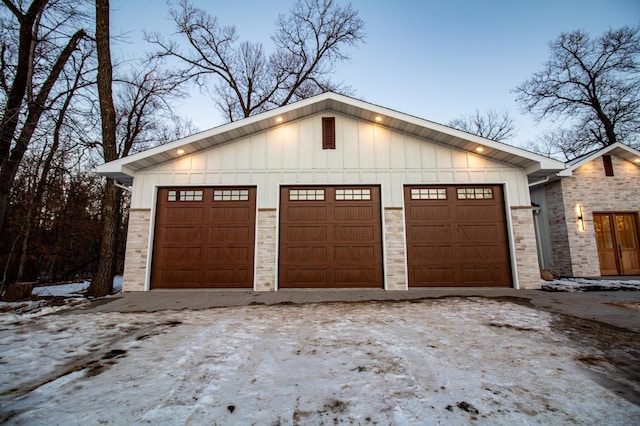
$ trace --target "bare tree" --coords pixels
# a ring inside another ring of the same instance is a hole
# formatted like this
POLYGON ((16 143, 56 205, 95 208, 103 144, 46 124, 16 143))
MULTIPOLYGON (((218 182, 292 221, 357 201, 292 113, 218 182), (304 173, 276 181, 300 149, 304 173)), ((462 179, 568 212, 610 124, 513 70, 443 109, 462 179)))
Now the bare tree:
POLYGON ((563 161, 569 161, 581 156, 591 150, 592 145, 585 137, 585 132, 581 134, 569 129, 561 128, 547 131, 540 136, 534 141, 530 141, 521 147, 533 152, 563 161))
POLYGON ((214 102, 224 116, 232 121, 329 90, 340 91, 341 87, 328 79, 335 64, 348 59, 345 48, 361 43, 364 39, 364 22, 350 5, 340 7, 335 0, 298 0, 291 9, 289 16, 280 15, 276 23, 276 29, 272 39, 275 44, 275 51, 267 56, 261 43, 238 42, 235 26, 224 26, 205 10, 194 7, 186 0, 181 0, 177 8, 170 11, 177 27, 177 33, 185 38, 187 48, 183 50, 178 42, 165 40, 158 34, 147 34, 147 40, 159 47, 158 57, 168 57, 177 58, 183 66, 182 72, 185 79, 193 80, 202 87, 214 79, 214 102))
MULTIPOLYGON (((95 36, 97 48, 98 64, 97 82, 102 126, 102 149, 103 157, 106 162, 117 159, 116 120, 116 113, 113 100, 112 87, 113 74, 110 47, 109 12, 109 0, 96 0, 96 27, 95 36)), ((118 210, 117 188, 113 179, 106 179, 103 204, 103 225, 101 235, 100 260, 97 273, 93 278, 88 290, 89 294, 96 297, 104 296, 112 293, 115 261, 115 251, 117 240, 117 228, 118 210)))
MULTIPOLYGON (((164 70, 157 61, 147 61, 137 69, 132 67, 127 74, 118 78, 114 99, 116 111, 117 157, 123 157, 128 155, 133 151, 140 151, 159 143, 170 126, 167 122, 179 128, 183 126, 182 119, 175 114, 171 102, 184 96, 181 86, 184 81, 181 77, 164 70)), ((179 137, 186 136, 179 133, 179 137)))
POLYGON ((640 45, 639 28, 624 27, 608 31, 599 37, 592 39, 583 31, 564 33, 550 43, 550 57, 543 69, 516 88, 517 99, 525 110, 533 114, 539 120, 546 118, 562 118, 570 120, 575 126, 574 134, 592 147, 609 145, 619 141, 631 144, 637 142, 640 129, 640 45))
POLYGON ((509 114, 506 110, 500 113, 494 110, 489 110, 484 113, 476 110, 474 114, 460 117, 450 121, 448 125, 454 128, 492 140, 503 142, 513 139, 517 134, 513 118, 509 114))
POLYGON ((10 84, 5 79, 7 75, 3 61, 3 86, 7 87, 8 96, 4 108, 0 131, 0 230, 3 229, 9 202, 10 191, 22 160, 42 115, 49 106, 51 93, 69 59, 78 48, 81 42, 87 35, 83 29, 76 30, 61 48, 53 49, 51 45, 46 46, 56 52, 50 62, 44 67, 37 68, 38 63, 43 57, 43 44, 50 39, 39 32, 56 33, 61 22, 55 22, 42 30, 40 26, 48 3, 47 0, 34 0, 25 13, 9 0, 3 0, 19 24, 19 42, 17 63, 13 75, 13 80, 10 84), (41 84, 37 87, 36 74, 42 74, 41 84), (27 114, 20 123, 20 117, 23 112, 27 114), (26 103, 26 112, 22 109, 26 103), (18 124, 22 125, 18 132, 18 124))

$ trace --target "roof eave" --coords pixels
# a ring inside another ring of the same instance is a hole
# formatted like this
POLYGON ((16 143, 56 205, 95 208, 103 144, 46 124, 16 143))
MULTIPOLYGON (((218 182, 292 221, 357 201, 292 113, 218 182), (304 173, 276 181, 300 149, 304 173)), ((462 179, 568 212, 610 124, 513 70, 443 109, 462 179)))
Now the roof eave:
POLYGON ((133 178, 136 171, 171 161, 196 152, 261 131, 280 125, 275 119, 281 117, 284 123, 299 119, 328 110, 332 110, 362 120, 367 121, 437 143, 473 153, 497 161, 524 168, 529 173, 539 174, 551 170, 559 171, 565 168, 564 163, 509 145, 491 140, 430 121, 342 95, 329 92, 215 128, 99 166, 96 171, 102 175, 120 180, 133 178), (376 123, 375 116, 381 116, 382 122, 376 123), (479 146, 483 149, 482 154, 475 151, 479 146), (184 153, 178 154, 178 149, 182 149, 184 153))

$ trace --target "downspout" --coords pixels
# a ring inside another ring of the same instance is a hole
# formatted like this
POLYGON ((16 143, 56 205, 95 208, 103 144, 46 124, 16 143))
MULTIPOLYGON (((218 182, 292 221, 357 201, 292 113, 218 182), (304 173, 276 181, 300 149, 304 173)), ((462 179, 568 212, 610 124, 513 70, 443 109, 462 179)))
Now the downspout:
POLYGON ((114 185, 119 188, 120 188, 129 192, 132 192, 132 190, 130 186, 126 186, 121 184, 114 180, 114 185))
POLYGON ((540 181, 535 182, 528 184, 529 188, 533 188, 532 187, 547 183, 550 179, 551 176, 547 176, 546 178, 540 181))

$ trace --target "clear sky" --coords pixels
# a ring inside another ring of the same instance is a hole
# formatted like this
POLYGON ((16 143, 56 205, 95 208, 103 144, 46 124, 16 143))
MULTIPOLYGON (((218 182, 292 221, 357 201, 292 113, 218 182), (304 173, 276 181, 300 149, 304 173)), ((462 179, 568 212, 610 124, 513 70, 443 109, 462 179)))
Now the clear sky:
MULTIPOLYGON (((640 0, 352 0, 351 4, 365 22, 366 42, 359 48, 349 48, 350 61, 337 67, 332 80, 352 86, 356 98, 418 117, 445 124, 456 117, 490 109, 508 110, 516 122, 519 137, 510 143, 518 144, 534 139, 553 123, 536 124, 528 115, 523 115, 515 101, 513 89, 541 68, 549 56, 548 43, 561 33, 581 29, 596 37, 608 29, 640 25, 640 0)), ((221 24, 236 26, 240 40, 263 43, 268 54, 272 49, 271 36, 278 13, 287 14, 294 0, 191 0, 198 6, 217 16, 221 24)), ((159 31, 170 36, 174 30, 165 0, 111 0, 112 16, 112 34, 126 33, 128 43, 118 42, 112 50, 129 56, 148 48, 141 42, 142 30, 159 31)), ((179 110, 182 114, 190 117, 196 126, 203 130, 222 124, 223 120, 207 97, 200 95, 195 91, 179 110)))

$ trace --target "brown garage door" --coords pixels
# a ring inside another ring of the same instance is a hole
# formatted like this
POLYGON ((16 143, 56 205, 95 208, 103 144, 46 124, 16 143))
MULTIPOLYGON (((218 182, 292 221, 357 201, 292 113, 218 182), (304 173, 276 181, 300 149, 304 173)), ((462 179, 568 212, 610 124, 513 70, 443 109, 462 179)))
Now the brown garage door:
POLYGON ((255 217, 256 189, 250 187, 208 188, 160 188, 158 194, 151 282, 151 288, 253 288, 255 231, 255 217))
POLYGON ((378 186, 356 187, 281 187, 281 198, 279 245, 279 288, 363 288, 368 287, 383 288, 380 190, 378 186))
POLYGON ((498 185, 469 186, 441 186, 405 186, 405 209, 408 275, 410 287, 489 286, 512 286, 512 281, 503 192, 502 187, 498 185))

